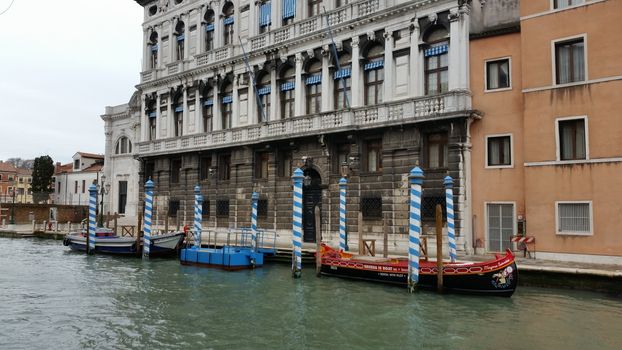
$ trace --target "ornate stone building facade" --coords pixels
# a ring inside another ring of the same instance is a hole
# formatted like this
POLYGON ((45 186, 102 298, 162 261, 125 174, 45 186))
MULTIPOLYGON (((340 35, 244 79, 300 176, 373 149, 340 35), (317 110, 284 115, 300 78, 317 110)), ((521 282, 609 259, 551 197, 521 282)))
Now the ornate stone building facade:
POLYGON ((297 166, 304 170, 304 241, 312 242, 317 238, 313 209, 321 206, 323 232, 333 239, 338 227, 338 180, 344 175, 348 181, 348 232, 357 232, 359 224, 370 238, 381 233, 385 219, 394 242, 407 239, 408 211, 408 171, 418 164, 425 172, 423 220, 426 227, 432 223, 435 203, 444 203, 442 178, 450 174, 455 180, 456 224, 460 249, 470 248, 471 217, 469 203, 470 151, 469 124, 481 116, 472 109, 469 85, 469 39, 473 27, 482 32, 501 23, 498 17, 484 19, 483 3, 460 0, 266 1, 161 1, 135 0, 144 7, 144 41, 140 91, 140 134, 133 150, 140 162, 140 183, 150 178, 156 183, 155 217, 156 225, 172 220, 183 223, 192 221, 193 187, 200 183, 205 200, 203 225, 211 227, 249 227, 251 192, 259 192, 259 226, 278 231, 283 238, 291 237, 291 173, 297 166), (359 210, 364 221, 356 222, 359 210))

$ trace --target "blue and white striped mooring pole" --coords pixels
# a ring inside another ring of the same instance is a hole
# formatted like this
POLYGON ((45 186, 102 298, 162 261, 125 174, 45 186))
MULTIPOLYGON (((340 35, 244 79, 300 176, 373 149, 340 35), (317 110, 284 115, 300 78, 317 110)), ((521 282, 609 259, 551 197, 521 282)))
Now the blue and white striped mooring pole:
POLYGON ((413 292, 419 280, 419 268, 420 246, 421 224, 421 203, 422 187, 424 175, 423 171, 418 167, 414 167, 409 174, 410 186, 410 204, 409 227, 409 255, 408 284, 409 291, 413 292))
POLYGON ((256 252, 257 250, 257 219, 258 203, 259 195, 257 192, 253 192, 252 195, 252 205, 251 220, 251 224, 252 250, 256 252))
POLYGON ((194 226, 193 232, 194 248, 195 246, 198 250, 201 246, 202 222, 202 209, 203 197, 201 194, 201 190, 199 185, 196 185, 194 189, 195 199, 194 218, 194 222, 193 226, 194 226))
POLYGON ((339 190, 340 195, 339 208, 339 247, 340 251, 347 251, 346 232, 346 197, 347 181, 345 178, 341 178, 339 182, 339 190))
POLYGON ((145 201, 144 224, 143 249, 143 257, 148 258, 150 253, 151 231, 152 221, 153 199, 153 194, 154 184, 152 180, 148 180, 145 185, 145 201))
POLYGON ((293 210, 292 214, 293 226, 293 248, 292 271, 292 276, 298 279, 301 275, 302 264, 301 263, 302 233, 302 201, 303 197, 302 192, 302 187, 304 176, 303 172, 300 168, 296 168, 292 176, 293 184, 293 210))
POLYGON ((95 244, 97 224, 96 221, 97 192, 97 188, 95 184, 91 184, 89 187, 89 230, 88 234, 89 236, 89 240, 87 249, 87 253, 91 254, 95 252, 95 248, 96 244, 95 244))
POLYGON ((444 179, 445 190, 446 200, 447 224, 447 228, 449 249, 449 254, 451 262, 455 262, 457 257, 456 250, 455 230, 454 221, 453 196, 453 178, 447 175, 444 179))

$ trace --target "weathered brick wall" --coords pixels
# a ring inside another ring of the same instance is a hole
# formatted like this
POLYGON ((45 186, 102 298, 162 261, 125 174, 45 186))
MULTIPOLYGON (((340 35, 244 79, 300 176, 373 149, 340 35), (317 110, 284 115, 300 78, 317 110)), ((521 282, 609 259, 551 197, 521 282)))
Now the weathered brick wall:
MULTIPOLYGON (((76 223, 87 217, 88 213, 88 206, 56 205, 58 204, 27 204, 15 203, 15 224, 27 224, 31 223, 31 215, 38 222, 46 221, 49 220, 51 207, 57 208, 57 221, 65 223, 68 222, 76 223)), ((2 216, 8 224, 10 217, 12 203, 2 203, 0 206, 3 210, 0 210, 2 216)))

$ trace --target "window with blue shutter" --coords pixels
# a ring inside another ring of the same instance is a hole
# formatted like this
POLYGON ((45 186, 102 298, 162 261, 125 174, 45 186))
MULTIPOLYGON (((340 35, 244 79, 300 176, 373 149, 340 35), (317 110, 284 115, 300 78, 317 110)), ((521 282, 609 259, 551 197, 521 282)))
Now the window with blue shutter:
POLYGON ((295 17, 296 7, 296 1, 294 0, 283 0, 282 19, 286 19, 293 18, 295 17))
POLYGON ((271 5, 270 1, 265 3, 261 4, 259 8, 259 25, 263 27, 265 26, 269 26, 271 23, 271 5))

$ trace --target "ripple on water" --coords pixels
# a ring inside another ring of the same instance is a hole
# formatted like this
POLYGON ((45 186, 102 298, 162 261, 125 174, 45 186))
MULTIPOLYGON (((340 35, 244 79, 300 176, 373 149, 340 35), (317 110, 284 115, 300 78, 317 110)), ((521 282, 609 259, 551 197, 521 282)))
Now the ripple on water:
POLYGON ((281 348, 325 348, 336 347, 361 349, 402 348, 439 348, 490 349, 502 347, 583 349, 588 348, 617 349, 622 341, 619 324, 622 317, 622 301, 598 294, 572 291, 520 288, 512 298, 484 298, 454 295, 441 295, 423 291, 411 295, 404 288, 329 278, 316 278, 312 268, 306 269, 301 280, 292 279, 287 265, 269 265, 258 270, 233 272, 182 266, 171 260, 143 261, 139 259, 84 255, 70 252, 56 241, 0 239, 0 348, 32 349, 53 347, 66 349, 87 348, 164 348, 171 349, 204 348, 228 349, 281 348))

